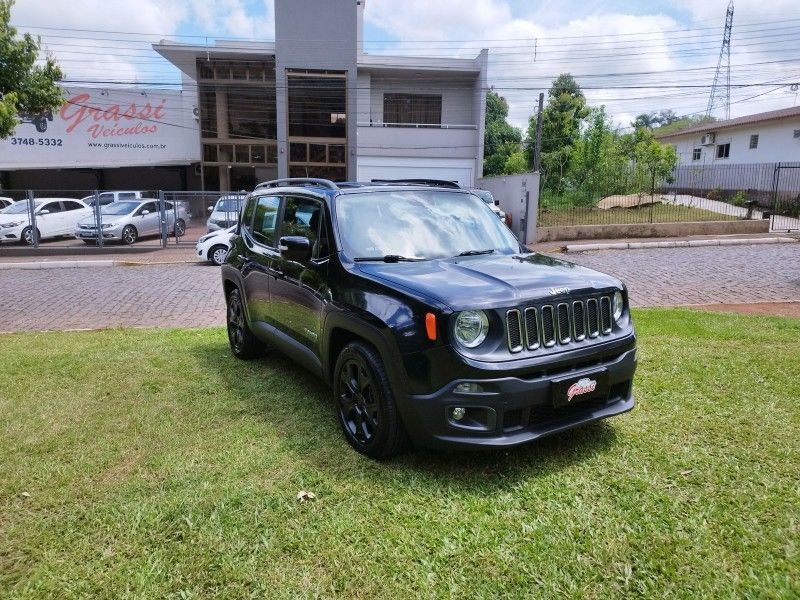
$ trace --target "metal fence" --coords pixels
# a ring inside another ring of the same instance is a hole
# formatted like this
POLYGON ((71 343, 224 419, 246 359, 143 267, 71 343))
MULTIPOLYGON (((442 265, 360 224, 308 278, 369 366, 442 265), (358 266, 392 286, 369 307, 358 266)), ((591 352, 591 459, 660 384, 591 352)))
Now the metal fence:
POLYGON ((110 248, 132 246, 144 248, 196 243, 200 237, 209 231, 228 228, 237 222, 244 195, 220 192, 181 192, 156 190, 136 191, 64 190, 1 190, 0 195, 0 250, 9 244, 59 248, 82 247, 110 248))
POLYGON ((644 170, 625 169, 599 176, 585 176, 579 181, 565 178, 543 189, 540 196, 538 226, 625 224, 732 220, 769 218, 772 231, 800 231, 800 163, 679 165, 670 176, 653 180, 644 170))

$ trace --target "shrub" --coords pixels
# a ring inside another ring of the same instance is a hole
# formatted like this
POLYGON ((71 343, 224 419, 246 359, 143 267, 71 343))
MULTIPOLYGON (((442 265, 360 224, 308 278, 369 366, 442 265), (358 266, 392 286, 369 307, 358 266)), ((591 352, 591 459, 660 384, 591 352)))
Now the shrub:
POLYGON ((745 206, 745 202, 747 201, 747 196, 745 192, 741 190, 738 190, 731 200, 731 203, 735 206, 741 207, 745 206))
POLYGON ((719 188, 714 188, 707 193, 706 196, 709 200, 720 201, 724 201, 725 195, 723 191, 719 188))

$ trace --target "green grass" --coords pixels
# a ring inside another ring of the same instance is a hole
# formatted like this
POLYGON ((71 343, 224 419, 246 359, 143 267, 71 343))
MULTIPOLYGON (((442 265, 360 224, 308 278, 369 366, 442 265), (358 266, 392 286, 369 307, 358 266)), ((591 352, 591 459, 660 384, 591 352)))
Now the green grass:
POLYGON ((542 227, 582 225, 599 225, 686 222, 735 220, 735 217, 693 207, 677 205, 657 204, 638 208, 619 208, 604 210, 593 207, 566 207, 562 208, 548 207, 542 208, 538 215, 537 226, 542 227))
POLYGON ((289 362, 277 356, 247 364, 230 357, 223 330, 126 330, 0 336, 0 597, 210 598, 247 596, 396 598, 431 597, 795 597, 800 593, 800 495, 797 488, 800 459, 800 320, 736 316, 676 310, 637 311, 641 367, 634 385, 639 404, 632 413, 522 448, 489 454, 451 454, 420 451, 381 464, 357 456, 340 436, 326 388, 289 362), (318 499, 300 504, 294 497, 299 490, 313 490, 318 499))

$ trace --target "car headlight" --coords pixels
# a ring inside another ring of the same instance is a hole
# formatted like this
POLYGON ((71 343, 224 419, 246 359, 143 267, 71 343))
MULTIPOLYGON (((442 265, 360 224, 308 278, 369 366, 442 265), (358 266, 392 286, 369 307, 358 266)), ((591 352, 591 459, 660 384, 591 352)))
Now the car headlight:
POLYGON ((102 228, 105 229, 112 228, 117 226, 117 223, 104 223, 103 225, 102 223, 102 228))
POLYGON ((454 331, 455 339, 463 346, 467 348, 474 348, 481 344, 485 339, 488 333, 489 325, 488 318, 485 312, 481 310, 468 310, 460 312, 455 320, 454 331))
POLYGON ((0 227, 7 228, 11 228, 16 227, 21 225, 26 221, 19 221, 15 222, 13 222, 1 224, 0 223, 0 227))
POLYGON ((624 307, 624 303, 622 294, 620 291, 616 291, 613 296, 612 301, 612 312, 614 321, 618 321, 621 317, 623 312, 624 307))

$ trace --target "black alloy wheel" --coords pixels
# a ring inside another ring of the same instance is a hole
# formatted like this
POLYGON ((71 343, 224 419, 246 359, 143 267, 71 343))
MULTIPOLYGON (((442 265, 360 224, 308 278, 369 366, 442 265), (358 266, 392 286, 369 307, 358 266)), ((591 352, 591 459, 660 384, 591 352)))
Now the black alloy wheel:
POLYGON ((263 344, 254 336, 249 328, 244 312, 244 307, 239 289, 235 287, 227 296, 227 332, 232 353, 238 358, 246 360, 260 356, 263 352, 263 344))
POLYGON ((135 227, 131 225, 126 225, 123 229, 121 233, 121 237, 123 242, 129 245, 133 244, 137 241, 138 237, 138 233, 135 227))
POLYGON ((362 342, 351 342, 340 353, 335 369, 334 390, 340 424, 348 441, 358 452, 377 459, 393 457, 405 450, 407 439, 382 360, 372 347, 362 342))
POLYGON ((178 219, 175 224, 174 233, 175 237, 182 237, 185 233, 186 229, 186 225, 184 219, 178 219))

